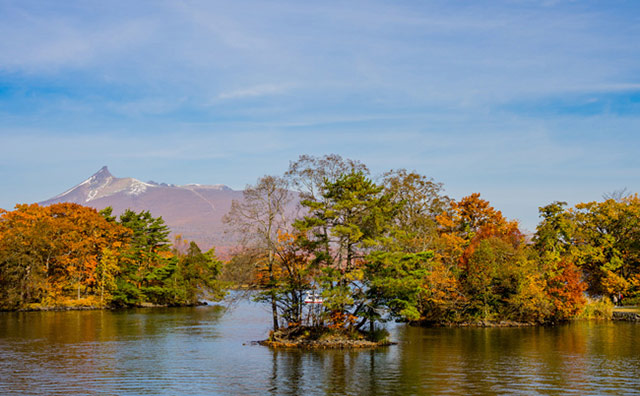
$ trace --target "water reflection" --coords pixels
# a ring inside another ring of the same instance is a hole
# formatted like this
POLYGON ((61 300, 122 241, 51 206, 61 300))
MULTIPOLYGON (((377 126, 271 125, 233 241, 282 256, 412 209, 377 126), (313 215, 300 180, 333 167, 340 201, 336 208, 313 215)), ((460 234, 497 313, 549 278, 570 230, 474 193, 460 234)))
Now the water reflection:
MULTIPOLYGON (((0 317, 0 354, 2 362, 0 366, 0 393, 7 391, 22 393, 59 394, 116 392, 123 389, 137 393, 149 393, 157 385, 176 377, 175 357, 190 354, 196 356, 202 339, 218 337, 215 325, 223 314, 218 307, 207 309, 165 309, 151 310, 43 312, 3 313, 0 317)), ((182 379, 190 373, 182 373, 182 379)))
POLYGON ((378 350, 353 350, 349 351, 335 350, 308 351, 282 350, 272 351, 272 370, 270 378, 270 393, 282 395, 318 394, 365 394, 370 395, 385 394, 382 384, 389 379, 385 374, 385 366, 388 362, 389 348, 378 350))
POLYGON ((640 374, 639 345, 631 341, 639 334, 637 325, 624 323, 610 323, 582 322, 556 327, 477 329, 426 329, 410 327, 398 328, 397 335, 402 350, 399 372, 403 392, 415 394, 483 394, 506 393, 516 394, 555 393, 571 393, 580 394, 639 390, 638 373, 640 374))
POLYGON ((398 345, 376 350, 326 350, 322 351, 274 350, 249 344, 267 334, 270 316, 261 306, 245 302, 229 313, 215 307, 102 311, 0 313, 0 395, 32 394, 41 395, 233 394, 280 395, 323 394, 381 395, 394 394, 631 394, 640 391, 640 342, 640 326, 629 323, 583 322, 557 327, 490 329, 429 329, 399 325, 390 329, 398 345))

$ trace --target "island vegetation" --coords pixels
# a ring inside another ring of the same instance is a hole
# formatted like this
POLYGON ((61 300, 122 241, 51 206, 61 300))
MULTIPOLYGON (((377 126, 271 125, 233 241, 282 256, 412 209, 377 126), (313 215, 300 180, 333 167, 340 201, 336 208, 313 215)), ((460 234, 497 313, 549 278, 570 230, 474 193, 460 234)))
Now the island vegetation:
POLYGON ((205 292, 214 301, 224 294, 222 278, 255 288, 255 299, 269 305, 273 330, 266 344, 274 346, 368 346, 388 343, 382 322, 392 320, 423 325, 463 325, 504 326, 556 323, 579 317, 611 316, 612 301, 640 302, 640 198, 621 192, 607 196, 600 202, 581 203, 569 208, 565 202, 553 202, 540 208, 541 221, 532 235, 525 234, 516 220, 509 220, 476 192, 457 200, 445 195, 443 185, 421 174, 401 169, 373 178, 365 164, 333 155, 320 157, 302 156, 281 176, 265 176, 244 190, 242 201, 234 201, 224 220, 229 230, 237 234, 238 246, 224 267, 213 250, 203 253, 195 243, 176 238, 172 246, 165 223, 148 212, 127 211, 116 219, 109 208, 100 212, 77 204, 19 205, 12 211, 0 211, 0 308, 5 310, 77 307, 122 307, 152 305, 188 305, 198 303, 205 292))
POLYGON ((376 343, 385 343, 384 330, 378 323, 391 320, 430 325, 455 325, 508 326, 557 323, 579 317, 611 316, 612 300, 636 303, 640 297, 640 201, 637 195, 616 193, 600 202, 581 203, 569 209, 565 202, 554 202, 540 208, 541 221, 533 235, 523 234, 517 221, 507 219, 477 193, 455 200, 445 195, 443 185, 415 172, 392 170, 374 180, 365 164, 333 155, 321 157, 301 156, 282 177, 264 176, 245 190, 243 202, 235 202, 226 219, 228 226, 243 236, 243 244, 228 265, 260 290, 256 299, 271 306, 273 331, 265 344, 275 346, 325 347, 327 339, 368 339, 376 343))
POLYGON ((37 205, 17 205, 14 211, 0 211, 0 310, 24 310, 119 307, 169 305, 192 305, 197 303, 204 292, 209 293, 211 299, 221 298, 223 291, 217 278, 221 265, 213 250, 203 253, 194 242, 187 243, 178 237, 173 247, 168 241, 169 231, 161 217, 155 218, 147 211, 139 213, 127 210, 117 219, 112 214, 111 207, 99 212, 94 209, 71 203, 62 203, 44 207, 37 205))

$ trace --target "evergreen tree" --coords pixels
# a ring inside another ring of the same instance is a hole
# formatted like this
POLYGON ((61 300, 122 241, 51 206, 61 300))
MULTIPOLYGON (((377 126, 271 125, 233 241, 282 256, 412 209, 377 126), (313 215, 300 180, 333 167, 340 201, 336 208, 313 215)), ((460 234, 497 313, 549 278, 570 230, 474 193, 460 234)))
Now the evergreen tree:
POLYGON ((314 258, 314 265, 321 270, 323 275, 319 280, 323 289, 324 305, 333 322, 344 320, 346 325, 350 320, 360 317, 360 321, 356 327, 361 327, 371 315, 372 306, 368 305, 367 290, 363 269, 366 255, 382 245, 392 226, 392 220, 398 207, 392 200, 390 195, 385 193, 383 187, 376 185, 359 170, 339 176, 334 182, 326 180, 321 191, 320 199, 309 199, 302 201, 302 205, 308 209, 308 215, 296 222, 295 226, 304 236, 300 241, 301 245, 307 248, 314 258))

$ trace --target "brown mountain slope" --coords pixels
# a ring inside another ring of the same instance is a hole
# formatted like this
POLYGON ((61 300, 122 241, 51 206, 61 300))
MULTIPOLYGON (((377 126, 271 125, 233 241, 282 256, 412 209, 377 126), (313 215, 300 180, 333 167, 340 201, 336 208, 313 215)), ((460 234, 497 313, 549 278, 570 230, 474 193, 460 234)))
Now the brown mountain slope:
POLYGON ((174 236, 180 234, 185 239, 196 242, 201 248, 206 249, 215 246, 221 250, 225 250, 234 242, 224 232, 222 218, 230 209, 232 200, 242 199, 242 191, 235 191, 223 185, 187 185, 181 186, 144 182, 131 178, 115 178, 105 166, 85 181, 65 192, 39 204, 46 205, 61 202, 73 202, 100 210, 110 205, 118 216, 128 208, 137 212, 148 210, 154 216, 162 216, 174 236))

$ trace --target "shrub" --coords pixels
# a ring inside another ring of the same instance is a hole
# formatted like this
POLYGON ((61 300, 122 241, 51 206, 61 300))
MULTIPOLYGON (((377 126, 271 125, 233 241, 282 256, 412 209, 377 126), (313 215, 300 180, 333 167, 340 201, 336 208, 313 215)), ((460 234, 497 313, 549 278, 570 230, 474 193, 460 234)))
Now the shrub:
POLYGON ((371 332, 367 333, 367 338, 369 341, 376 342, 380 342, 387 341, 390 334, 385 328, 378 328, 373 330, 373 332, 371 332))
POLYGON ((613 314, 613 303, 607 298, 604 297, 597 300, 589 299, 582 312, 579 318, 586 319, 611 319, 613 314))

